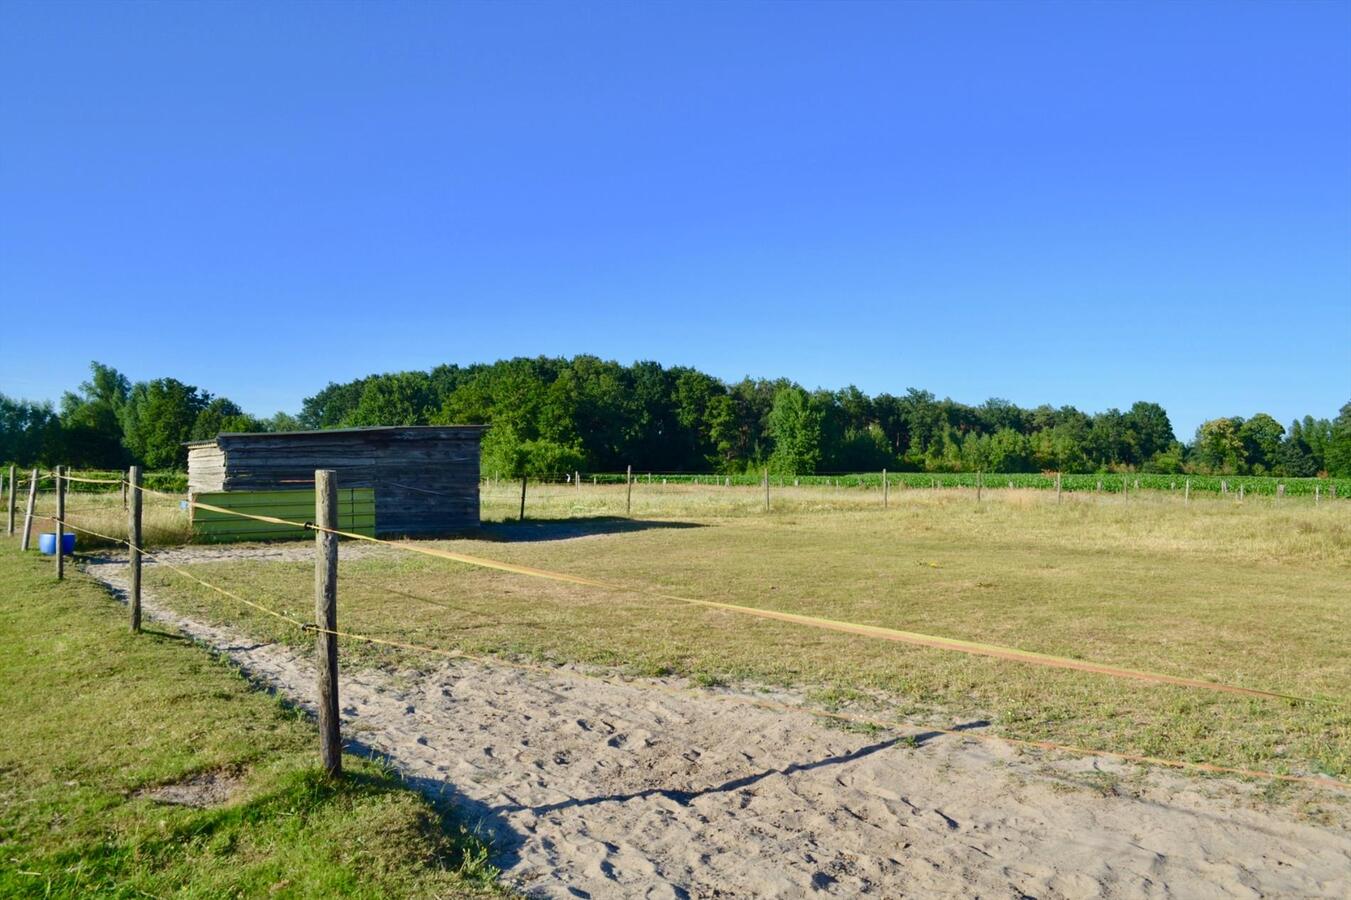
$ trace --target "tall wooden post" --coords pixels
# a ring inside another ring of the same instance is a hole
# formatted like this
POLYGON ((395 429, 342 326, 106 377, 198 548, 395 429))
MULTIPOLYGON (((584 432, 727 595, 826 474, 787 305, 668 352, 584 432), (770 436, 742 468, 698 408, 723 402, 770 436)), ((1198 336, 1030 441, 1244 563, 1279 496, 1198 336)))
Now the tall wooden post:
POLYGON ((63 550, 64 538, 65 492, 65 466, 59 464, 55 469, 56 512, 54 529, 55 537, 55 566, 57 579, 61 580, 64 576, 64 554, 63 550))
POLYGON ((883 505, 884 509, 888 508, 889 504, 889 487, 887 470, 884 468, 882 471, 882 483, 883 505))
POLYGON ((581 484, 579 471, 574 471, 573 475, 574 477, 574 483, 577 490, 580 491, 581 484))
POLYGON ((315 588, 316 658, 318 676, 317 699, 321 765, 328 776, 337 777, 341 775, 341 745, 339 711, 337 637, 335 633, 337 626, 338 537, 332 533, 338 524, 336 472, 332 470, 315 470, 315 521, 316 525, 315 588))
POLYGON ((141 474, 139 466, 130 466, 128 473, 128 477, 123 486, 124 491, 130 490, 128 521, 129 567, 129 585, 128 601, 130 613, 130 626, 132 632, 139 632, 141 628, 142 534, 142 505, 141 474))
POLYGON ((976 484, 976 498, 979 503, 982 495, 982 486, 983 478, 982 473, 978 470, 976 484))
MULTIPOLYGON (((1318 505, 1320 501, 1320 486, 1315 483, 1315 505, 1318 505)), ((10 509, 11 523, 11 532, 12 530, 13 509, 12 496, 12 490, 11 493, 11 505, 10 509)), ((11 484, 13 477, 13 469, 11 466, 11 484)))
POLYGON ((25 551, 29 549, 31 540, 32 522, 34 515, 36 498, 38 486, 38 469, 34 468, 30 473, 29 492, 27 500, 23 531, 21 538, 21 550, 25 551))
POLYGON ((1058 471, 1056 475, 1056 480, 1055 484, 1056 488, 1056 496, 1057 506, 1061 503, 1062 484, 1061 481, 1061 473, 1058 471))
POLYGON ((528 476, 522 474, 520 500, 519 521, 524 521, 526 495, 528 476))
POLYGON ((7 511, 7 534, 12 535, 15 529, 16 507, 16 493, 17 489, 16 482, 16 466, 12 464, 9 468, 9 477, 7 511))
POLYGON ((764 469, 763 477, 764 491, 764 504, 765 512, 770 512, 770 500, 769 477, 768 469, 767 465, 764 469))
POLYGON ((633 478, 632 477, 632 468, 631 464, 626 467, 626 515, 631 515, 631 502, 633 478))
POLYGON ((1190 479, 1186 479, 1184 489, 1184 504, 1189 504, 1190 494, 1190 479))

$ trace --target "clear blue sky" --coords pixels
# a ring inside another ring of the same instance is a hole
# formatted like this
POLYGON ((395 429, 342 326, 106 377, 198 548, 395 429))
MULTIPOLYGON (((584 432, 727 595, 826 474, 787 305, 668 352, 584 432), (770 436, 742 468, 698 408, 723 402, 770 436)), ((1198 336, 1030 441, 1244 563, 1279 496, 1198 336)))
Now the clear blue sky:
POLYGON ((855 384, 872 393, 921 387, 974 404, 992 395, 1096 410, 1145 398, 1163 403, 1184 440, 1211 414, 1332 415, 1351 395, 1351 3, 1183 4, 662 4, 4 3, 0 8, 0 298, 5 313, 0 392, 55 399, 97 358, 139 379, 171 375, 237 401, 257 415, 290 410, 331 379, 520 355, 583 353, 697 366, 723 378, 787 375, 809 387, 855 384))

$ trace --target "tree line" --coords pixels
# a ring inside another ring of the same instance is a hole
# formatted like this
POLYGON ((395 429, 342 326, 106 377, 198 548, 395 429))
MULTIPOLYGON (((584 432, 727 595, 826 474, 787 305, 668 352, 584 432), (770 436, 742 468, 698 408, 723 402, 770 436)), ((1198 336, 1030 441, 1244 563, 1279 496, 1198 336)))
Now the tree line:
POLYGON ((1333 419, 1308 416, 1284 426, 1265 413, 1208 419, 1186 444, 1176 437, 1165 409, 1151 401, 1089 414, 1071 406, 1023 408, 997 397, 972 406, 919 389, 869 396, 855 387, 810 391, 787 379, 745 379, 731 384, 692 368, 641 362, 625 365, 586 355, 570 359, 541 357, 377 375, 327 386, 304 400, 299 412, 259 420, 228 399, 168 377, 134 384, 113 368, 93 362, 90 379, 62 397, 59 408, 0 396, 0 460, 114 469, 135 462, 151 468, 182 468, 187 460, 183 442, 228 433, 360 426, 483 423, 493 426, 485 437, 482 464, 484 475, 555 474, 571 471, 622 471, 629 463, 649 471, 738 473, 768 467, 777 474, 890 470, 943 472, 1120 471, 1301 476, 1351 474, 1351 401, 1333 419))

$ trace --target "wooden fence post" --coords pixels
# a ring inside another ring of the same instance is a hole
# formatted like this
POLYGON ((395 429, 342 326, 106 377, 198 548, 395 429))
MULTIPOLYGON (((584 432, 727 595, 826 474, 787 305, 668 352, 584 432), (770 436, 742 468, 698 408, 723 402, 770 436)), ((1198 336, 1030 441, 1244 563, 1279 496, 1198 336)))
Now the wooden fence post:
POLYGON ((574 478, 574 483, 577 490, 580 491, 581 484, 579 471, 575 470, 573 474, 574 478))
MULTIPOLYGON (((1320 501, 1320 486, 1315 483, 1315 505, 1318 505, 1320 501)), ((12 502, 10 511, 11 515, 11 531, 12 529, 13 507, 12 502)), ((11 482, 13 477, 13 469, 11 469, 11 482)))
POLYGON ((7 534, 12 535, 15 529, 16 507, 16 466, 12 464, 9 468, 9 483, 7 509, 8 509, 7 522, 7 534))
POLYGON ((1239 488, 1238 499, 1241 504, 1244 499, 1245 490, 1245 486, 1240 483, 1239 488))
POLYGON ((124 480, 121 486, 122 503, 124 510, 128 510, 128 492, 129 488, 126 480, 124 480))
POLYGON ((57 580, 62 580, 64 576, 64 554, 63 550, 64 536, 65 492, 65 466, 59 464, 55 469, 56 513, 54 526, 55 542, 55 567, 57 580))
POLYGON ((35 504, 38 486, 38 469, 34 468, 31 472, 29 486, 29 492, 27 500, 23 532, 21 539, 21 550, 26 552, 29 548, 31 541, 31 528, 35 510, 35 504))
POLYGON ((770 493, 768 468, 767 465, 764 469, 763 479, 764 489, 764 504, 765 512, 770 512, 770 493))
POLYGON ((321 765, 329 777, 341 776, 341 745, 339 711, 337 639, 337 607, 338 537, 331 532, 338 526, 336 471, 331 470, 315 470, 315 521, 316 525, 315 590, 316 658, 318 676, 317 699, 321 765))
POLYGON ((524 521, 527 483, 528 479, 528 475, 522 475, 520 502, 519 521, 524 521))
POLYGON ((630 463, 626 470, 626 515, 631 516, 631 500, 633 479, 632 476, 632 467, 630 463))
POLYGON ((142 505, 141 474, 139 466, 130 466, 128 473, 128 477, 123 486, 125 492, 130 486, 128 529, 130 583, 128 597, 130 613, 130 625, 132 632, 139 632, 141 628, 142 530, 142 505))
POLYGON ((978 470, 976 482, 976 498, 979 503, 982 495, 983 477, 983 473, 978 470))
POLYGON ((1056 489, 1056 501, 1058 506, 1061 502, 1061 473, 1058 471, 1056 475, 1056 479, 1055 483, 1056 489))
POLYGON ((889 502, 889 487, 887 470, 884 468, 882 471, 882 482, 883 504, 884 509, 888 508, 889 502))
POLYGON ((1185 483, 1184 492, 1184 504, 1189 504, 1190 494, 1190 479, 1186 479, 1185 483))

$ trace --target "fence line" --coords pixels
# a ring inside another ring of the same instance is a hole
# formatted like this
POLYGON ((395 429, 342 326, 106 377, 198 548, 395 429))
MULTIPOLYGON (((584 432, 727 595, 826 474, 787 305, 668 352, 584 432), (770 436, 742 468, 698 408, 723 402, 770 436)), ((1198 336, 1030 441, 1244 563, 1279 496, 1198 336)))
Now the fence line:
MULTIPOLYGON (((1319 703, 1337 702, 1329 698, 1302 698, 1263 690, 1106 666, 1009 648, 920 634, 655 592, 542 569, 345 532, 331 526, 256 515, 188 501, 191 506, 312 531, 327 538, 346 537, 480 567, 614 591, 642 595, 831 630, 1053 667, 1249 696, 1319 703)), ((585 673, 375 637, 303 621, 204 580, 127 539, 102 534, 70 522, 64 517, 75 510, 67 510, 56 518, 58 525, 130 548, 134 557, 147 557, 176 574, 243 605, 317 636, 341 638, 554 675, 565 675, 615 685, 625 683, 585 673)), ((1334 778, 1293 775, 1074 746, 1045 741, 1019 739, 925 725, 924 730, 978 740, 1218 774, 1228 774, 1305 784, 1348 792, 1351 786, 1334 778)), ((760 699, 715 694, 653 683, 644 687, 690 696, 702 696, 764 708, 804 713, 896 731, 923 727, 868 716, 824 710, 760 699)), ((134 478, 122 482, 137 492, 178 499, 175 495, 144 487, 134 478)), ((30 507, 38 479, 34 477, 30 492, 30 507)))
MULTIPOLYGON (((654 689, 673 696, 711 698, 718 701, 794 714, 799 713, 896 732, 935 732, 950 736, 1015 746, 1207 773, 1265 779, 1351 792, 1351 785, 1329 777, 1292 775, 1275 772, 1076 746, 1048 741, 1014 738, 966 729, 908 723, 861 714, 820 709, 761 698, 716 693, 652 682, 641 685, 644 690, 654 689)), ((305 622, 247 599, 232 591, 201 579, 141 548, 140 553, 173 572, 226 597, 292 625, 304 632, 317 632, 370 644, 433 654, 447 658, 474 661, 489 666, 501 666, 553 677, 558 676, 622 687, 632 683, 567 668, 553 667, 497 657, 386 639, 305 622)), ((66 523, 73 529, 130 546, 128 542, 66 523)))
POLYGON ((1325 698, 1306 698, 1270 691, 1100 664, 1002 646, 798 614, 671 594, 612 583, 576 575, 403 542, 398 542, 303 522, 250 513, 189 501, 192 507, 268 523, 312 530, 478 567, 620 593, 634 594, 832 631, 927 647, 1038 665, 1170 685, 1258 697, 1314 703, 1333 702, 1325 698))

